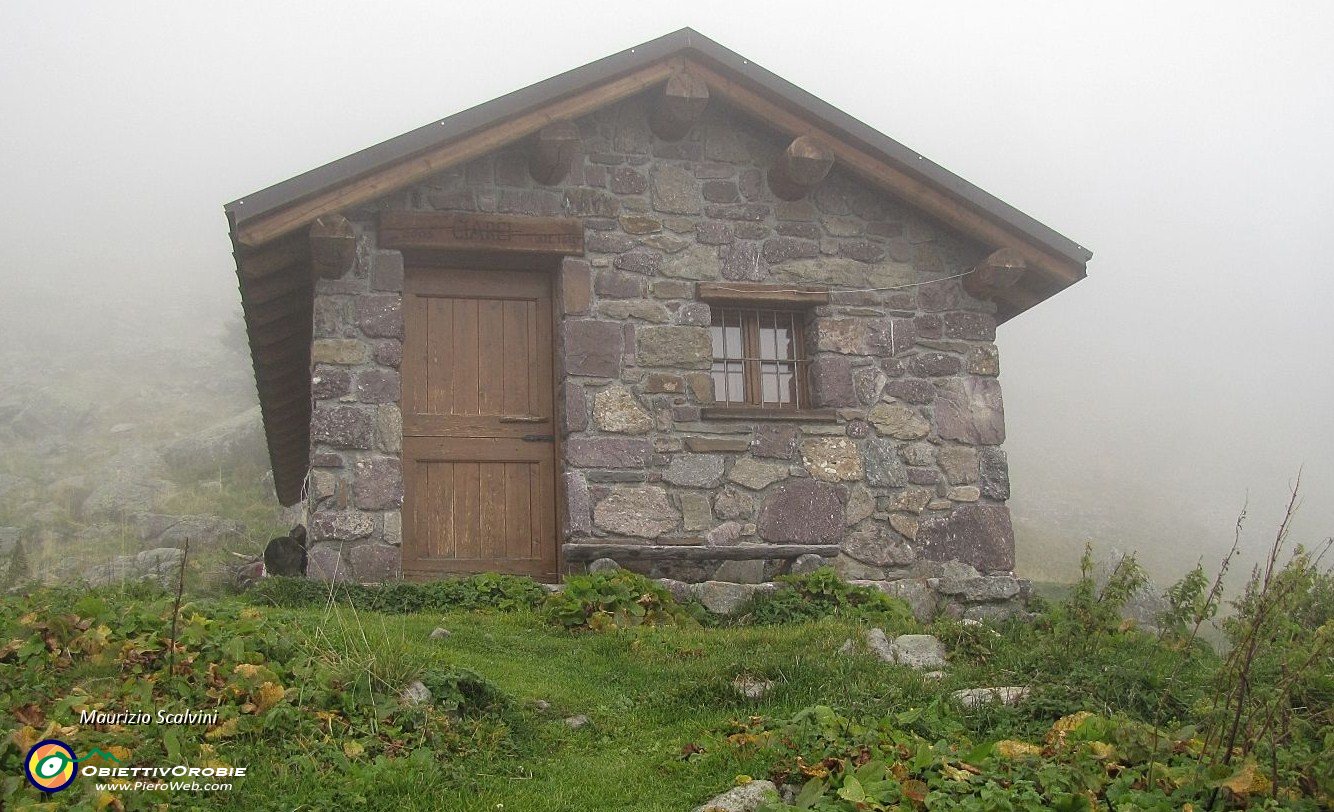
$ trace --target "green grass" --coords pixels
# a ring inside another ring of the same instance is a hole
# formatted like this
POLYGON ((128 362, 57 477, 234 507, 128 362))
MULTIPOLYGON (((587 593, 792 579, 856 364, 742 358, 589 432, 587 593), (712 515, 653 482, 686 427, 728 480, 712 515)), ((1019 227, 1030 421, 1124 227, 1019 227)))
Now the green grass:
MULTIPOLYGON (((369 636, 390 645, 395 655, 426 669, 463 667, 485 675, 524 708, 512 755, 493 764, 483 758, 476 771, 453 787, 444 782, 431 787, 429 803, 413 796, 412 781, 383 799, 389 807, 450 809, 567 810, 602 809, 653 810, 685 808, 727 787, 740 772, 764 773, 765 766, 717 743, 717 733, 734 720, 757 714, 788 714, 821 700, 869 710, 888 707, 914 694, 924 696, 924 686, 881 664, 835 656, 838 645, 855 631, 851 625, 832 621, 783 627, 732 629, 651 628, 576 635, 552 628, 531 613, 503 615, 361 616, 369 636), (772 680, 776 687, 762 701, 744 701, 730 685, 742 673, 772 680), (712 741, 703 755, 688 763, 681 758, 684 745, 712 741), (588 727, 572 731, 563 720, 580 714, 590 718, 588 727), (427 636, 438 625, 454 633, 445 641, 429 640, 427 636), (551 704, 544 712, 533 707, 537 699, 551 704)), ((274 620, 297 627, 312 620, 310 613, 284 610, 271 613, 274 620)))
MULTIPOLYGON (((98 809, 99 802, 133 809, 688 810, 746 776, 791 772, 803 753, 808 763, 856 757, 858 742, 885 742, 923 753, 923 765, 962 758, 955 750, 1002 739, 1042 742, 1055 719, 1082 710, 1174 731, 1197 717, 1219 658, 1204 646, 1181 651, 1139 632, 1106 628, 1073 635, 1062 609, 995 629, 947 622, 931 626, 950 651, 950 669, 940 681, 871 657, 839 654, 847 638, 861 638, 867 622, 846 616, 769 625, 705 627, 684 624, 569 632, 527 603, 510 610, 376 614, 346 603, 302 607, 251 605, 234 598, 199 599, 182 610, 178 647, 167 672, 172 596, 148 591, 46 592, 0 600, 0 806, 17 809, 49 799, 58 808, 98 809), (213 795, 120 792, 99 798, 83 777, 71 789, 45 800, 19 778, 25 744, 55 734, 83 752, 124 746, 135 764, 222 762, 250 772, 229 793, 213 795), (121 710, 218 708, 219 727, 105 729, 75 726, 79 707, 121 710), (945 698, 957 688, 1007 684, 1033 687, 1030 701, 1014 707, 963 708, 945 698), (431 685, 437 702, 408 708, 397 697, 415 679, 431 685), (747 701, 731 686, 739 675, 773 682, 767 695, 747 701), (812 717, 812 706, 829 706, 837 716, 812 717), (586 715, 590 723, 575 730, 564 721, 586 715), (431 630, 444 626, 452 635, 430 640, 431 630), (814 731, 812 718, 838 719, 814 731)), ((891 636, 912 628, 889 619, 891 636)), ((279 583, 277 592, 299 597, 293 586, 279 583)))
MULTIPOLYGON (((374 762, 314 765, 291 759, 291 743, 264 734, 219 742, 216 753, 230 764, 247 766, 252 773, 219 805, 255 809, 295 808, 307 797, 316 809, 327 802, 360 803, 382 809, 657 810, 688 807, 730 785, 739 773, 763 774, 767 765, 723 743, 721 733, 750 715, 788 715, 819 701, 872 713, 926 700, 940 689, 917 676, 866 657, 839 657, 837 647, 860 630, 854 623, 830 620, 790 625, 726 629, 647 627, 598 633, 563 631, 535 612, 384 615, 337 607, 329 609, 247 609, 261 615, 262 636, 277 633, 303 653, 350 681, 365 674, 371 691, 388 697, 422 674, 468 668, 493 682, 512 702, 498 728, 482 726, 465 752, 424 769, 375 769, 374 762), (743 700, 730 683, 742 674, 774 681, 772 692, 760 701, 743 700), (563 720, 576 715, 588 716, 590 725, 574 731, 563 720), (428 634, 439 625, 453 632, 446 640, 431 640, 428 634), (701 743, 705 752, 685 761, 683 747, 701 743)), ((76 665, 44 685, 51 703, 72 689, 118 678, 115 664, 76 665)), ((33 801, 35 793, 22 788, 18 797, 33 801)), ((126 792, 128 805, 145 799, 126 792)), ((11 704, 24 697, 17 692, 7 696, 11 704)), ((231 600, 214 605, 234 608, 231 600)))

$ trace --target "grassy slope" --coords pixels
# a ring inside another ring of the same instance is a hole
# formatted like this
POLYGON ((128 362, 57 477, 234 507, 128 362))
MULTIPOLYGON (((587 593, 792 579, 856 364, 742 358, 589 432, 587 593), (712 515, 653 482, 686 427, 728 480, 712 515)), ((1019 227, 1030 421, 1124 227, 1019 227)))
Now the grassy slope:
MULTIPOLYGON (((510 696, 530 706, 538 698, 551 703, 549 711, 526 711, 527 729, 516 731, 517 754, 473 764, 477 772, 452 787, 441 773, 435 779, 404 776, 403 784, 377 787, 377 801, 387 808, 545 810, 659 810, 688 808, 731 784, 737 773, 765 774, 766 764, 745 760, 735 749, 717 745, 717 733, 750 714, 787 715, 818 701, 865 709, 887 709, 927 692, 920 678, 867 658, 841 658, 834 652, 857 627, 833 621, 767 628, 721 629, 648 629, 600 634, 568 634, 527 613, 387 616, 344 612, 329 625, 348 629, 356 640, 358 622, 385 657, 424 669, 460 665, 491 678, 510 696), (761 701, 743 700, 730 685, 743 672, 773 680, 776 688, 761 701), (681 757, 683 745, 702 742, 707 752, 687 763, 681 757), (592 724, 572 731, 563 718, 587 714, 592 724), (454 632, 446 641, 429 640, 428 633, 438 625, 454 632)), ((318 611, 272 610, 275 622, 312 630, 321 624, 318 611)))
MULTIPOLYGON (((592 633, 567 633, 532 612, 383 615, 343 608, 259 609, 261 630, 294 642, 298 660, 310 658, 326 669, 371 673, 381 695, 427 672, 466 667, 493 681, 514 702, 501 731, 479 724, 465 756, 437 755, 437 760, 417 768, 398 758, 377 770, 367 757, 337 764, 343 733, 305 741, 282 730, 215 741, 217 757, 252 772, 228 795, 172 797, 173 807, 275 809, 322 808, 333 802, 384 809, 651 810, 688 809, 732 784, 738 774, 765 776, 773 764, 754 752, 726 743, 733 721, 756 715, 782 718, 813 704, 830 704, 850 714, 881 715, 925 705, 957 687, 1015 683, 1023 666, 1008 658, 959 657, 944 681, 927 681, 915 671, 886 665, 873 657, 838 655, 837 648, 864 628, 853 622, 837 620, 742 628, 657 627, 592 633), (774 681, 774 689, 759 701, 744 700, 730 685, 741 674, 774 681), (563 720, 582 713, 592 723, 574 731, 563 720), (437 625, 453 632, 445 641, 428 638, 437 625), (693 743, 704 750, 686 761, 681 748, 693 743), (298 753, 321 753, 300 764, 298 753), (551 703, 545 711, 535 707, 538 699, 551 703)), ((125 675, 115 660, 99 664, 77 660, 74 667, 37 680, 43 697, 25 689, 8 695, 14 705, 32 702, 49 709, 76 689, 104 698, 109 709, 126 707, 112 696, 125 675)), ((140 753, 135 762, 154 763, 152 752, 160 752, 161 728, 73 736, 75 747, 126 745, 140 753)), ((1010 708, 965 713, 980 730, 1024 730, 1025 722, 1010 708)), ((6 606, 7 637, 22 637, 19 605, 6 606)), ((126 808, 150 808, 163 798, 125 792, 126 808)), ((138 599, 103 592, 113 611, 138 599)), ((26 786, 16 797, 19 803, 39 800, 26 786)), ((236 612, 235 598, 200 605, 228 608, 236 612)), ((1032 731, 1044 730, 1051 718, 1044 709, 1032 731)), ((55 798, 68 805, 82 796, 63 792, 55 798)), ((13 687, 11 676, 0 675, 0 693, 13 687)), ((69 612, 69 606, 49 605, 51 614, 69 612)), ((203 731, 184 727, 182 735, 196 737, 203 731)))
MULTIPOLYGON (((768 776, 776 755, 727 738, 749 717, 783 720, 812 705, 830 705, 849 718, 898 720, 926 740, 964 744, 1008 738, 1039 743, 1055 719, 1082 710, 1155 722, 1171 730, 1193 717, 1218 660, 1204 650, 1187 659, 1144 634, 1107 631, 1072 638, 1043 620, 991 629, 944 623, 930 627, 950 648, 949 673, 939 682, 871 657, 838 654, 844 640, 861 635, 864 624, 832 619, 764 627, 663 627, 576 633, 564 631, 532 611, 381 614, 346 607, 257 608, 226 598, 187 606, 179 659, 193 689, 178 677, 166 682, 160 654, 171 597, 105 591, 90 599, 77 592, 0 599, 0 726, 0 748, 0 796, 17 809, 45 800, 14 776, 27 739, 57 731, 77 749, 128 747, 136 764, 167 764, 166 728, 59 730, 78 716, 63 699, 82 694, 84 704, 109 710, 159 707, 204 709, 217 696, 234 732, 201 743, 199 727, 177 728, 185 764, 220 762, 250 769, 232 792, 214 795, 118 793, 127 809, 178 808, 272 810, 342 808, 448 810, 688 810, 745 775, 768 776), (429 710, 425 726, 414 727, 392 696, 408 682, 471 669, 499 688, 508 705, 447 723, 440 705, 429 710), (1016 707, 962 708, 944 698, 955 689, 991 685, 1034 685, 1032 698, 1016 707), (283 688, 269 711, 240 708, 258 695, 235 675, 252 662, 268 663, 283 688), (761 700, 744 700, 730 684, 739 674, 773 681, 775 687, 761 700), (563 721, 576 714, 589 716, 589 725, 574 730, 563 721), (437 625, 453 632, 443 640, 429 639, 437 625), (46 718, 24 722, 38 707, 46 718), (79 626, 74 614, 97 619, 79 626)), ((91 784, 54 796, 57 808, 97 809, 91 784)))

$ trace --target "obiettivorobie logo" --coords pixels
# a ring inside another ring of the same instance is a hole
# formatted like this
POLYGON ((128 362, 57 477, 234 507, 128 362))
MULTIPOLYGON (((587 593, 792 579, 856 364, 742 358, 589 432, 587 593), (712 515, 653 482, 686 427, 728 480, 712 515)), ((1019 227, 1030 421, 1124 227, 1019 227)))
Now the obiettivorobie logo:
MULTIPOLYGON (((47 793, 53 793, 64 789, 72 783, 77 773, 77 764, 79 760, 71 747, 62 741, 54 739, 49 739, 36 743, 29 751, 25 760, 25 772, 28 779, 37 789, 47 793)), ((120 763, 118 758, 111 754, 94 748, 84 758, 98 757, 120 763)))
POLYGON ((232 788, 230 784, 181 785, 161 783, 161 779, 187 777, 244 777, 247 771, 245 767, 191 767, 184 765, 168 767, 100 767, 89 764, 79 767, 81 761, 98 758, 120 765, 121 760, 111 753, 97 749, 90 750, 82 759, 77 758, 73 749, 63 741, 48 738, 31 747, 24 762, 25 774, 31 784, 44 793, 55 793, 68 787, 77 775, 101 778, 129 779, 155 778, 159 781, 148 783, 141 781, 123 788, 139 790, 161 789, 224 790, 232 788))

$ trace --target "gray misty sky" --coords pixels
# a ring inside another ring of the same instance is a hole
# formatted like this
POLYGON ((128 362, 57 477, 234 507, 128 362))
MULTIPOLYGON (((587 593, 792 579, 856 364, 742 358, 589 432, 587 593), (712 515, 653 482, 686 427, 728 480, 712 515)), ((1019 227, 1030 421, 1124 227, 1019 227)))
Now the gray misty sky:
POLYGON ((674 2, 665 4, 421 3, 73 3, 9 1, 0 8, 0 229, 0 341, 23 341, 3 325, 37 317, 47 329, 95 344, 106 331, 135 331, 162 342, 211 335, 238 304, 222 203, 446 115, 688 24, 872 125, 1095 251, 1087 280, 1003 327, 999 338, 1020 529, 1055 520, 1074 534, 1055 558, 1072 558, 1084 536, 1124 549, 1139 546, 1154 567, 1168 569, 1226 546, 1235 514, 1249 495, 1255 543, 1273 526, 1293 474, 1304 464, 1306 501, 1296 536, 1309 541, 1334 531, 1334 275, 1328 246, 1334 212, 1334 3, 808 3, 674 2))

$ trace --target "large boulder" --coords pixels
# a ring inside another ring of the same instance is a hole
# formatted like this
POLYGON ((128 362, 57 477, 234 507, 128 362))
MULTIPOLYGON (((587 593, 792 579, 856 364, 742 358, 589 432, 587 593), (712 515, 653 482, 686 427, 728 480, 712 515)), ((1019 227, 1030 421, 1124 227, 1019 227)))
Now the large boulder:
POLYGON ((857 582, 859 586, 874 586, 889 595, 904 601, 908 604, 916 620, 925 624, 934 619, 937 609, 937 595, 923 578, 905 578, 889 581, 857 582))
POLYGON ((16 527, 0 527, 0 560, 7 562, 9 557, 13 552, 20 539, 20 529, 16 527))
POLYGON ((777 587, 772 583, 742 583, 711 580, 695 586, 695 596, 707 610, 715 614, 726 615, 734 614, 748 604, 756 595, 774 591, 777 587))
POLYGON ((176 515, 152 513, 144 513, 134 517, 135 530, 139 539, 156 547, 183 547, 186 540, 193 544, 211 545, 221 541, 243 537, 247 528, 241 523, 209 515, 176 515))
POLYGON ((265 440, 259 407, 255 407, 197 433, 168 443, 161 448, 161 456, 173 470, 185 473, 215 473, 221 468, 230 468, 248 465, 262 466, 267 456, 265 440))
POLYGON ((162 455, 155 449, 144 447, 131 447, 120 452, 97 468, 97 477, 102 480, 113 479, 125 479, 137 481, 165 478, 168 473, 168 466, 162 455))
POLYGON ((931 635, 917 634, 906 634, 896 637, 889 647, 892 662, 904 666, 916 669, 929 671, 943 669, 946 665, 946 649, 939 639, 931 635))
POLYGON ((173 483, 157 478, 138 479, 126 478, 108 480, 97 484, 91 494, 84 500, 81 510, 82 516, 89 519, 108 518, 120 519, 137 514, 152 512, 174 489, 173 483))
POLYGON ((83 580, 93 587, 133 581, 152 581, 167 589, 176 583, 185 555, 183 550, 175 548, 153 548, 134 555, 118 556, 105 563, 88 568, 83 572, 83 580))
POLYGON ((45 437, 71 438, 86 432, 95 424, 95 415, 91 406, 75 406, 43 393, 28 397, 22 402, 15 401, 6 404, 2 419, 13 436, 22 439, 37 439, 45 437))
POLYGON ((775 784, 767 780, 753 780, 747 783, 732 788, 714 797, 695 809, 694 812, 753 812, 766 802, 779 801, 779 794, 775 784))

